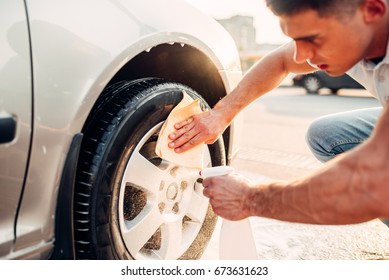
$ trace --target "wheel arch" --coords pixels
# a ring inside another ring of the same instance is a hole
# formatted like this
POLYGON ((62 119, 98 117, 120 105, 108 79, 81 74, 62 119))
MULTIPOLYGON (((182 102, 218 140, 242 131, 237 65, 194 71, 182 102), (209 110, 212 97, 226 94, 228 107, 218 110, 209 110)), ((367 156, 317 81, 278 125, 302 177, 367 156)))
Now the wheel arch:
POLYGON ((120 68, 107 85, 123 80, 131 80, 149 77, 161 78, 168 81, 182 83, 192 88, 205 98, 211 107, 221 98, 227 94, 227 89, 223 81, 217 66, 217 62, 213 61, 205 54, 197 48, 181 43, 173 43, 171 44, 165 43, 154 47, 146 51, 141 52, 128 61, 124 66, 120 68))
MULTIPOLYGON (((199 41, 194 38, 178 41, 173 40, 172 37, 177 39, 182 35, 176 34, 171 34, 170 39, 166 38, 157 45, 153 46, 145 44, 152 41, 150 38, 144 39, 117 56, 105 69, 91 86, 87 93, 83 96, 84 103, 77 115, 81 116, 83 122, 77 124, 82 126, 74 130, 79 131, 82 127, 95 106, 98 106, 98 99, 105 88, 119 81, 128 80, 133 80, 150 77, 163 79, 167 81, 179 83, 189 86, 204 98, 211 108, 222 98, 235 87, 242 75, 238 58, 235 64, 231 63, 233 70, 225 70, 226 65, 226 61, 222 61, 225 57, 216 54, 206 47, 205 43, 199 41), (186 42, 191 40, 192 44, 186 42)), ((233 124, 223 134, 227 158, 231 158, 230 154, 233 146, 230 142, 233 124)))

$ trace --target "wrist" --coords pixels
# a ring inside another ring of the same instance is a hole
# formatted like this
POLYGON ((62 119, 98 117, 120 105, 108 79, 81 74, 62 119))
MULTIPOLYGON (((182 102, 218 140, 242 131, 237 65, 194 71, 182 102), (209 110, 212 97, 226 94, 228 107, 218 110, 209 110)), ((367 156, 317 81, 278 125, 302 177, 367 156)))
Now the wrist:
POLYGON ((216 104, 212 110, 214 114, 218 120, 220 124, 224 125, 226 127, 231 124, 231 123, 236 115, 236 114, 234 111, 234 107, 222 102, 224 100, 222 100, 216 104))
POLYGON ((260 188, 256 187, 250 187, 246 189, 246 192, 244 198, 244 203, 243 201, 244 206, 242 207, 245 213, 247 213, 247 216, 260 216, 261 214, 260 208, 263 202, 262 195, 260 188))

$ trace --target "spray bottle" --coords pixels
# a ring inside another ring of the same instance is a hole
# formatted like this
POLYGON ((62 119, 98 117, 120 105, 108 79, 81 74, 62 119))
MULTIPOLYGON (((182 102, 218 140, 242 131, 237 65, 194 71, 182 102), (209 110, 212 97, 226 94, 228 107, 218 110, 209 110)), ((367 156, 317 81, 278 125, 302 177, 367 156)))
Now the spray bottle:
MULTIPOLYGON (((222 219, 221 230, 220 228, 219 251, 219 259, 224 260, 257 260, 258 256, 254 239, 251 227, 250 220, 248 218, 238 221, 231 221, 226 219, 222 219)), ((216 167, 206 168, 200 171, 199 175, 204 178, 227 175, 233 172, 234 168, 227 166, 218 166, 216 167)))

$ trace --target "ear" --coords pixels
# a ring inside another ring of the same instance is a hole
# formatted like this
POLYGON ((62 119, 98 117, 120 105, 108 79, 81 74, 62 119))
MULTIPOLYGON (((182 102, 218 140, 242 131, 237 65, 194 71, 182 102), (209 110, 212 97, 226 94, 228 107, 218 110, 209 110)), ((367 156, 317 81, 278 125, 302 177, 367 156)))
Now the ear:
POLYGON ((373 23, 382 18, 386 13, 388 9, 388 6, 386 0, 365 0, 361 5, 361 7, 363 14, 364 19, 366 23, 373 23))

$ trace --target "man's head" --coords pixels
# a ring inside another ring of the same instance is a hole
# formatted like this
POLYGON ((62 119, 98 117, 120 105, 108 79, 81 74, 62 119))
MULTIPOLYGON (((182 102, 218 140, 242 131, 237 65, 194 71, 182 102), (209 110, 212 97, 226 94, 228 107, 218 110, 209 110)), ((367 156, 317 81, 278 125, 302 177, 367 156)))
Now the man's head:
POLYGON ((362 59, 385 55, 386 51, 389 31, 389 14, 387 0, 266 0, 267 5, 280 20, 280 25, 284 33, 295 41, 294 60, 298 63, 307 62, 331 75, 341 75, 362 59))

